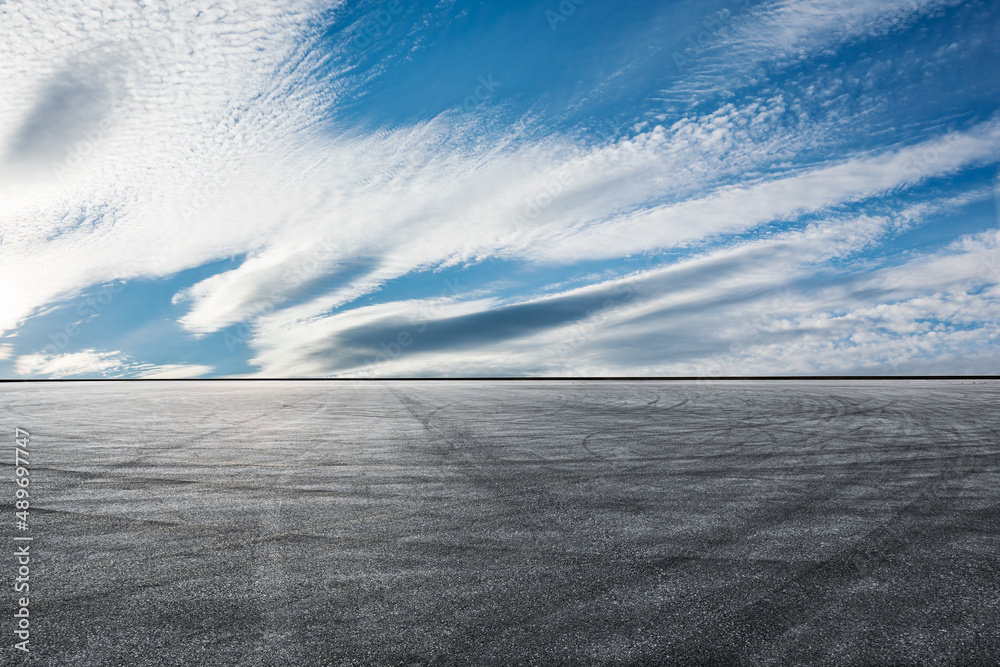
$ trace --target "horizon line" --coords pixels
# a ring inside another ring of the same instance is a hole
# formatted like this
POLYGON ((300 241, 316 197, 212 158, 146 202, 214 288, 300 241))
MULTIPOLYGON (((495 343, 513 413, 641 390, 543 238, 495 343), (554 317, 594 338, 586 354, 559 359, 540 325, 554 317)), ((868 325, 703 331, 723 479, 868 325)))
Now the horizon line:
POLYGON ((766 376, 480 376, 442 377, 361 377, 357 378, 337 377, 270 377, 166 378, 0 378, 0 383, 67 382, 221 382, 302 381, 363 382, 398 381, 558 381, 562 382, 569 381, 778 381, 863 380, 867 381, 886 380, 1000 380, 1000 375, 824 375, 766 376))

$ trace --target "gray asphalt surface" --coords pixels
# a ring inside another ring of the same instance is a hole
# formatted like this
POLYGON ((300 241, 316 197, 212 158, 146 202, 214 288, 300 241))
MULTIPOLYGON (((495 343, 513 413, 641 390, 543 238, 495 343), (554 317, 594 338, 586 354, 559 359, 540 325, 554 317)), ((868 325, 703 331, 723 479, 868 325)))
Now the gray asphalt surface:
MULTIPOLYGON (((748 382, 116 383, 0 385, 6 441, 0 497, 11 555, 14 524, 13 427, 31 432, 31 655, 13 650, 14 592, 2 595, 2 664, 75 665, 711 665, 1000 665, 1000 383, 984 381, 852 381, 748 382)), ((5 582, 16 576, 15 558, 0 558, 5 582)))

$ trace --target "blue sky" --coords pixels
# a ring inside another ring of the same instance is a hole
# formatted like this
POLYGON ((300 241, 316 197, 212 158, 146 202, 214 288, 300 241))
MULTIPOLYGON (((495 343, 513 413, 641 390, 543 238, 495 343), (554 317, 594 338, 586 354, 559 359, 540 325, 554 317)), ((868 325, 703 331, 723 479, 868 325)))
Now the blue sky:
POLYGON ((1000 155, 1000 5, 983 0, 628 2, 255 2, 60 2, 0 4, 0 66, 6 85, 0 116, 0 377, 343 377, 545 375, 1000 374, 1000 232, 997 227, 1000 155))

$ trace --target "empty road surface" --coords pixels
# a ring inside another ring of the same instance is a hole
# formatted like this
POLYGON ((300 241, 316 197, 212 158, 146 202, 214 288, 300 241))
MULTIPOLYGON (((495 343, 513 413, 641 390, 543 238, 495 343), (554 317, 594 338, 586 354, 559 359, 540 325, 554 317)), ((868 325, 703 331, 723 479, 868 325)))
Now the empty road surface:
POLYGON ((37 383, 0 385, 4 433, 0 503, 8 537, 0 568, 3 581, 0 663, 70 666, 141 665, 996 665, 1000 656, 1000 382, 964 381, 517 382, 263 382, 37 383), (14 650, 14 536, 31 539, 30 654, 14 650), (15 531, 14 428, 30 432, 30 514, 27 531, 15 531))

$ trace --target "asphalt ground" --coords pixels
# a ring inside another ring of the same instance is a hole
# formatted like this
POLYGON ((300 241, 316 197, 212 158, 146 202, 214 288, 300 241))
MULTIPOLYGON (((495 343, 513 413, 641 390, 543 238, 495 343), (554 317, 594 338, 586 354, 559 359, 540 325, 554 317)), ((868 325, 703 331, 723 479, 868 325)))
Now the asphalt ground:
POLYGON ((0 522, 8 536, 0 564, 4 582, 0 651, 3 665, 100 665, 997 665, 1000 659, 1000 381, 529 382, 215 382, 0 384, 0 412, 8 436, 0 444, 0 522), (30 536, 30 654, 14 650, 17 564, 13 538, 30 536), (30 432, 30 515, 26 531, 15 530, 14 427, 30 432))

